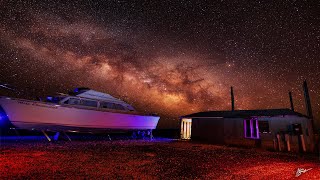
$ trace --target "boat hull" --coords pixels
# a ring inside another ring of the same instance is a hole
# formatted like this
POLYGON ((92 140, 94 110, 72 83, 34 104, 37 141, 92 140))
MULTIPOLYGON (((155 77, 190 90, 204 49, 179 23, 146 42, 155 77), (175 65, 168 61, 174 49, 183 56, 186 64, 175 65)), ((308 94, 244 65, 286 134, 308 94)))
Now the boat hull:
POLYGON ((114 112, 102 111, 96 108, 87 109, 57 105, 49 103, 19 99, 13 99, 4 97, 0 97, 0 105, 4 111, 6 113, 11 124, 17 128, 33 130, 60 131, 81 131, 88 132, 97 131, 120 130, 130 131, 131 130, 150 130, 155 129, 160 118, 156 116, 151 116, 118 112, 114 112))

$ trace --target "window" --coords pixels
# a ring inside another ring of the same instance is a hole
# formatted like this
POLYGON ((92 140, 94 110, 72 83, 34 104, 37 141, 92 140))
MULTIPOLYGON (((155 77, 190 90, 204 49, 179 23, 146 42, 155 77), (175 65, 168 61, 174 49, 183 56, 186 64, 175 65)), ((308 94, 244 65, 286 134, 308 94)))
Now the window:
POLYGON ((97 107, 97 102, 96 101, 86 100, 82 100, 82 105, 92 107, 97 107))
POLYGON ((131 111, 135 111, 135 109, 131 106, 127 104, 126 107, 127 110, 131 111))
POLYGON ((114 109, 114 104, 109 102, 100 102, 100 107, 104 108, 113 109, 114 109))
POLYGON ((80 99, 75 98, 71 98, 63 103, 67 104, 76 105, 80 105, 80 99))
POLYGON ((120 110, 125 110, 125 108, 121 105, 119 104, 115 104, 115 109, 120 110))
POLYGON ((258 124, 259 132, 262 133, 270 133, 269 126, 269 125, 268 121, 259 121, 258 124))
POLYGON ((299 135, 304 134, 302 132, 302 128, 301 124, 295 123, 297 124, 292 124, 293 134, 295 135, 299 135))
POLYGON ((60 102, 61 99, 63 99, 63 97, 59 97, 49 96, 47 97, 46 98, 46 102, 49 102, 56 103, 56 104, 60 102))
POLYGON ((259 139, 260 138, 259 135, 258 121, 257 118, 250 118, 252 119, 248 119, 244 120, 244 130, 245 138, 259 139))
POLYGON ((103 108, 111 109, 122 110, 126 110, 125 107, 119 104, 116 104, 108 102, 100 102, 100 107, 103 108))

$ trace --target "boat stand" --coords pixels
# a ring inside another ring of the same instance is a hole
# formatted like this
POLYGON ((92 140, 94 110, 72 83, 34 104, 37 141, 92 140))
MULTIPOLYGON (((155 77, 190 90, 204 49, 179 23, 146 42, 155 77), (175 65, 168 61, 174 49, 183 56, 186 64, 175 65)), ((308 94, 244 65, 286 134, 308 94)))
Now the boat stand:
POLYGON ((49 142, 51 142, 51 139, 43 129, 42 132, 49 142))
POLYGON ((150 137, 152 141, 154 138, 152 131, 151 132, 151 136, 150 137))
POLYGON ((20 137, 20 135, 16 128, 13 128, 14 131, 17 136, 20 137))
POLYGON ((147 133, 151 141, 152 139, 153 141, 153 137, 152 130, 149 130, 147 133))
POLYGON ((63 131, 63 133, 68 140, 71 141, 71 139, 67 134, 67 133, 63 131))
POLYGON ((56 132, 56 134, 55 134, 53 139, 55 140, 53 141, 58 141, 58 140, 60 133, 61 132, 56 132))
POLYGON ((136 139, 137 137, 136 132, 134 130, 131 135, 132 140, 133 139, 136 139))
MULTIPOLYGON (((56 132, 57 133, 53 136, 53 140, 55 141, 58 141, 60 134, 60 132, 56 132)), ((53 141, 52 140, 44 130, 42 130, 42 132, 49 142, 53 141)), ((63 131, 63 135, 69 140, 67 141, 71 141, 71 138, 66 134, 67 133, 63 131)))

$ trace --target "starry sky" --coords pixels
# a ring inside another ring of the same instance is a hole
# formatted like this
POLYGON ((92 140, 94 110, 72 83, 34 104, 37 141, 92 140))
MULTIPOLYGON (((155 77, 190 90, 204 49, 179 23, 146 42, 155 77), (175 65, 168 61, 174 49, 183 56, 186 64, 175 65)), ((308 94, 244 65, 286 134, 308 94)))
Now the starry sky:
MULTIPOLYGON (((290 108, 288 91, 292 91, 296 110, 305 114, 302 84, 305 79, 308 83, 314 114, 319 120, 320 68, 320 1, 186 1, 182 0, 142 1, 106 0, 70 1, 58 0, 52 1, 46 0, 14 1, 0 0, 0 83, 8 83, 26 92, 15 96, 24 97, 41 96, 58 92, 66 92, 76 87, 86 87, 107 93, 124 100, 144 113, 158 113, 161 117, 158 127, 177 127, 179 116, 195 112, 213 110, 231 110, 230 86, 234 87, 236 109, 255 109, 290 108)), ((6 95, 10 92, 1 90, 2 95, 6 95)))

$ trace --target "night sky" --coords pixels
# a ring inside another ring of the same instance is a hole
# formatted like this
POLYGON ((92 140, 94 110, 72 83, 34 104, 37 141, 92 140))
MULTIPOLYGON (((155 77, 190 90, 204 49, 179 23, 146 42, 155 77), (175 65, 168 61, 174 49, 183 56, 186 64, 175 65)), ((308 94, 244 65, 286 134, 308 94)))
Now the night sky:
MULTIPOLYGON (((9 83, 29 93, 15 95, 21 97, 41 96, 56 92, 66 92, 76 87, 86 87, 111 94, 128 102, 140 111, 148 113, 158 113, 161 117, 159 127, 173 127, 177 124, 179 116, 199 111, 216 110, 231 110, 230 86, 234 87, 236 109, 257 109, 290 108, 288 91, 292 91, 296 110, 305 114, 302 84, 304 80, 308 82, 314 114, 319 118, 320 104, 320 50, 320 1, 219 1, 98 1, 77 1, 67 2, 63 0, 15 1, 0 0, 0 83, 9 83)), ((2 89, 1 94, 8 95, 2 89)))

